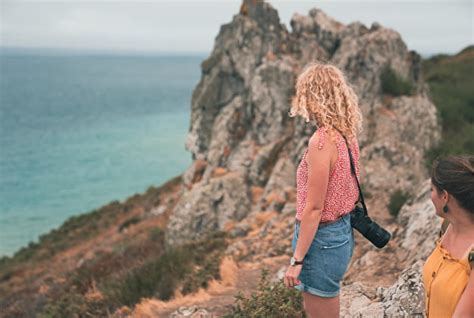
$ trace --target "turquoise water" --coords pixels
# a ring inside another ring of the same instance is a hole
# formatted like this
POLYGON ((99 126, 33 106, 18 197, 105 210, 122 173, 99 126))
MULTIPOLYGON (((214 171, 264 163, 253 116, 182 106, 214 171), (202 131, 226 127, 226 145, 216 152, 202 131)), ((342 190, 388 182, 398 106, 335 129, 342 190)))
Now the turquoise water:
POLYGON ((90 211, 113 200, 122 200, 137 192, 143 192, 151 185, 159 185, 184 171, 191 162, 191 155, 183 148, 190 121, 190 107, 192 91, 199 80, 201 56, 152 57, 128 56, 84 56, 62 55, 52 56, 5 54, 1 56, 0 147, 0 255, 9 255, 30 241, 37 241, 39 235, 59 226, 70 216, 90 211))

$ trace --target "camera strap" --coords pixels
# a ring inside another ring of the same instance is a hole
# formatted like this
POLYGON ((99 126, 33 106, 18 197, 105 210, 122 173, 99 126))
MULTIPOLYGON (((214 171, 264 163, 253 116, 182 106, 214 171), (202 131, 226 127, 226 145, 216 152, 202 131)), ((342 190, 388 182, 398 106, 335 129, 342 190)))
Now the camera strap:
POLYGON ((362 192, 357 176, 354 164, 352 155, 347 140, 343 134, 341 133, 344 139, 345 140, 349 155, 350 160, 351 170, 352 175, 354 175, 356 179, 359 191, 359 200, 355 202, 358 203, 360 200, 364 209, 365 214, 368 215, 367 209, 365 203, 362 192))

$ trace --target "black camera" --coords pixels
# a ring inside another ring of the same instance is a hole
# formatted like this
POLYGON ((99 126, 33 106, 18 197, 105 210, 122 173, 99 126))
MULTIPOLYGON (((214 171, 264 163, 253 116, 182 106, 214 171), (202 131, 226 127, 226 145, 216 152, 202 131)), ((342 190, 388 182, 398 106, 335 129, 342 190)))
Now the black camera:
POLYGON ((381 227, 371 219, 365 211, 363 207, 356 205, 354 209, 350 214, 351 222, 352 227, 359 231, 360 233, 372 243, 379 248, 384 247, 389 241, 392 235, 386 230, 381 227))

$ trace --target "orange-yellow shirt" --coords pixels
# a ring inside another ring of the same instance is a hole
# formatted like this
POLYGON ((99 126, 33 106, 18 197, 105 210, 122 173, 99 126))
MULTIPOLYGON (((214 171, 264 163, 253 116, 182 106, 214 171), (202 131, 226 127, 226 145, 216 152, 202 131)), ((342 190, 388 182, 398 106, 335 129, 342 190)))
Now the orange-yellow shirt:
POLYGON ((471 269, 468 259, 469 251, 460 259, 455 259, 441 244, 443 236, 436 241, 436 246, 432 253, 428 258, 423 268, 423 280, 425 292, 425 307, 427 318, 446 317, 452 317, 459 301, 467 285, 471 269))

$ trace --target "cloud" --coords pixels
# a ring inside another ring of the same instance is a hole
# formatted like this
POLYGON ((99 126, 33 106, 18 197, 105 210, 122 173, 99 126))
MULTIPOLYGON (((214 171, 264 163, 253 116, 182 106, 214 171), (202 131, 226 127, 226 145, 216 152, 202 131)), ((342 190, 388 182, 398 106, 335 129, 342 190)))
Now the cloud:
MULTIPOLYGON (((161 1, 121 1, 111 0, 89 1, 73 1, 63 0, 49 1, 32 0, 28 1, 2 1, 1 6, 1 46, 44 47, 149 51, 169 51, 210 52, 214 44, 214 40, 222 24, 230 22, 239 9, 241 1, 220 0, 210 1, 189 0, 161 1)), ((444 1, 412 0, 382 1, 332 0, 330 1, 268 1, 278 10, 283 23, 290 29, 289 22, 293 13, 307 14, 311 8, 318 7, 334 18, 346 24, 355 21, 359 21, 369 26, 375 21, 399 31, 409 48, 424 52, 455 52, 473 42, 472 17, 472 1, 444 1)))

